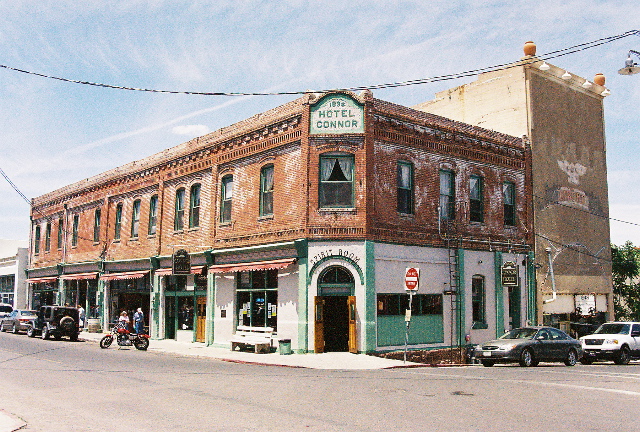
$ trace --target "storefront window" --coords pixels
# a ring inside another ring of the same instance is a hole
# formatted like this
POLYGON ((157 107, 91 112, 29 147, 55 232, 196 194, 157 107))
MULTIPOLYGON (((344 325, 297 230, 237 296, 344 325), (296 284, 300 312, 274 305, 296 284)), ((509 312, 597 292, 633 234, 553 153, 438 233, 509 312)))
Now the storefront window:
POLYGON ((0 303, 4 303, 13 305, 14 295, 15 275, 7 275, 5 276, 0 276, 0 303))
MULTIPOLYGON (((378 305, 377 310, 378 315, 404 315, 409 305, 409 294, 377 294, 377 301, 378 305)), ((414 294, 411 307, 412 315, 443 315, 442 295, 438 294, 414 294)))
POLYGON ((277 270, 268 270, 264 271, 255 271, 238 273, 237 280, 237 309, 238 325, 265 327, 271 327, 277 330, 277 270))

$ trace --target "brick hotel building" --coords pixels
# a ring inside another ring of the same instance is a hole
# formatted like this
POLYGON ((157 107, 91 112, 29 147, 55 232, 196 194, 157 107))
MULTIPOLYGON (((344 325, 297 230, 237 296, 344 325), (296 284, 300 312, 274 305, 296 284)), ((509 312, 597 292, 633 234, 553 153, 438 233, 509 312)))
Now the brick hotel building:
POLYGON ((226 348, 238 325, 274 327, 278 338, 290 339, 295 352, 351 351, 362 352, 394 350, 404 345, 407 296, 404 277, 407 267, 419 268, 419 288, 412 302, 410 347, 416 349, 462 345, 467 334, 473 344, 495 337, 507 329, 538 321, 540 301, 536 286, 532 155, 531 140, 474 126, 374 98, 369 90, 359 94, 340 91, 306 95, 286 104, 162 152, 35 198, 32 203, 32 231, 28 285, 32 308, 47 303, 80 304, 105 327, 123 310, 144 309, 152 337, 202 342, 226 348), (189 253, 190 275, 173 275, 172 256, 179 250, 189 253))

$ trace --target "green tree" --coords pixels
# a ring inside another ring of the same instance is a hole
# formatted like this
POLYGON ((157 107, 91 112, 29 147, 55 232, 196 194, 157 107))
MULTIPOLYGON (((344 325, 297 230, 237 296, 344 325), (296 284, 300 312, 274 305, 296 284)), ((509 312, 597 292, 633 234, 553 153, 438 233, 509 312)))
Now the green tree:
POLYGON ((640 273, 640 252, 629 240, 622 246, 612 245, 612 269, 615 318, 620 320, 640 321, 640 284, 637 277, 640 273))

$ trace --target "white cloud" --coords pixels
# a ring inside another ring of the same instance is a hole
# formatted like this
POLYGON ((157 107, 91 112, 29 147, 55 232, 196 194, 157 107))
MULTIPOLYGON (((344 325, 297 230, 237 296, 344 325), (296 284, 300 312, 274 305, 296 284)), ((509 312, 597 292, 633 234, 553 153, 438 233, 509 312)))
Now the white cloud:
POLYGON ((196 136, 201 136, 206 134, 210 131, 208 126, 204 125, 179 125, 181 126, 176 126, 171 129, 172 133, 179 135, 183 135, 195 137, 196 136))

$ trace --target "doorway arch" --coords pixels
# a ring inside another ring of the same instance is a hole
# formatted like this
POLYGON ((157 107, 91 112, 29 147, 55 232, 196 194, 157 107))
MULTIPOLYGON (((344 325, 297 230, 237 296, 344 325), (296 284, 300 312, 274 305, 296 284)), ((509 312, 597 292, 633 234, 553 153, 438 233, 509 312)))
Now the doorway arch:
POLYGON ((340 265, 331 265, 323 270, 318 276, 317 289, 318 294, 315 299, 315 352, 340 351, 357 352, 356 331, 355 296, 354 297, 355 281, 351 271, 340 265))

